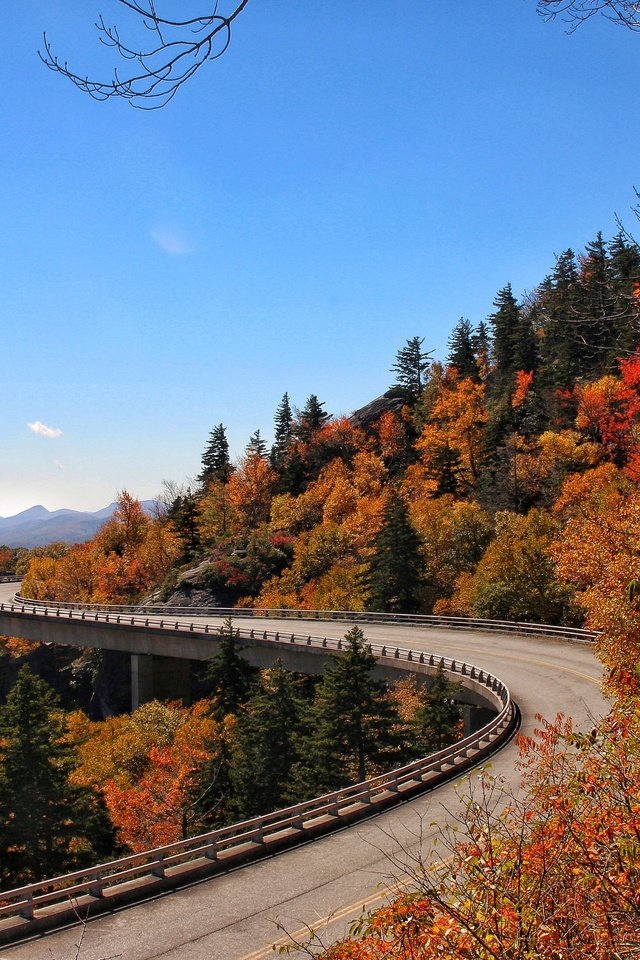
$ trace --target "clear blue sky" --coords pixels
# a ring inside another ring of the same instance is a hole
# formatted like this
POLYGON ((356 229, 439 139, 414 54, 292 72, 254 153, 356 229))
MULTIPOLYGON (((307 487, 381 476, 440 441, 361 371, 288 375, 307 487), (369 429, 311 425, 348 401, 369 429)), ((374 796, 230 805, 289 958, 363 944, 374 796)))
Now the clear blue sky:
POLYGON ((256 427, 270 441, 274 410, 286 390, 298 408, 315 392, 332 414, 349 413, 387 389, 396 351, 417 334, 444 359, 450 330, 461 315, 475 323, 489 315, 496 292, 509 281, 518 296, 541 280, 564 248, 580 249, 600 230, 610 238, 616 211, 632 224, 633 185, 638 184, 640 37, 595 18, 572 36, 536 16, 534 0, 322 0, 253 0, 238 22, 228 54, 205 68, 163 111, 143 114, 118 101, 97 104, 42 66, 37 57, 42 31, 80 73, 107 74, 112 58, 99 46, 91 25, 98 13, 122 22, 122 12, 112 0, 33 0, 13 5, 3 18, 1 169, 2 378, 0 516, 34 505, 98 510, 124 488, 143 499, 156 495, 164 477, 179 481, 197 474, 210 429, 221 421, 237 456, 256 427))

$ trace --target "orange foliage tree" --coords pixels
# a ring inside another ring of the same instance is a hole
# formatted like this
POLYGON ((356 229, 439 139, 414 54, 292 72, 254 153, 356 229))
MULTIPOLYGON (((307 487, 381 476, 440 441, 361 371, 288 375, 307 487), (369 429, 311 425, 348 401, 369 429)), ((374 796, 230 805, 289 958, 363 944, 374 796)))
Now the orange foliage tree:
POLYGON ((597 652, 609 670, 609 688, 619 697, 640 696, 640 679, 637 666, 640 659, 640 606, 637 586, 640 580, 640 491, 622 472, 609 463, 582 475, 569 478, 554 509, 562 523, 553 545, 553 553, 559 574, 575 585, 579 602, 587 612, 587 626, 604 632, 596 643, 597 652))
POLYGON ((172 842, 197 831, 213 818, 217 807, 224 799, 216 774, 228 747, 233 725, 232 720, 220 723, 212 718, 210 701, 200 701, 190 708, 153 702, 144 705, 132 714, 114 717, 102 722, 91 722, 81 713, 71 714, 68 739, 75 745, 79 763, 71 778, 74 783, 101 788, 110 815, 121 841, 134 851, 172 842), (202 772, 208 769, 210 774, 208 778, 202 772))
POLYGON ((521 741, 526 788, 516 796, 505 796, 496 781, 483 774, 471 792, 460 818, 442 834, 443 847, 435 865, 423 861, 421 853, 397 861, 398 868, 409 873, 408 892, 353 925, 352 936, 323 953, 324 960, 561 960, 607 960, 636 957, 640 930, 640 899, 638 888, 640 849, 640 766, 639 716, 610 718, 589 736, 572 735, 570 722, 558 717, 554 723, 542 723, 535 738, 521 741))

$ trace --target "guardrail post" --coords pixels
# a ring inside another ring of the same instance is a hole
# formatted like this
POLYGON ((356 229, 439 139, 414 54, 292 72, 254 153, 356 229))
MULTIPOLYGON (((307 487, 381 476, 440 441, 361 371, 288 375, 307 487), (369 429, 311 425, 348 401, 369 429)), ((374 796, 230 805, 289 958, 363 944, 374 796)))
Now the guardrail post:
POLYGON ((26 903, 21 906, 18 912, 21 917, 28 920, 34 920, 34 912, 33 893, 30 891, 26 896, 26 903))
POLYGON ((217 845, 215 839, 207 846, 207 848, 205 851, 205 858, 213 861, 217 860, 217 845))
POLYGON ((88 889, 89 895, 96 898, 103 897, 104 878, 97 872, 91 875, 91 882, 88 889))

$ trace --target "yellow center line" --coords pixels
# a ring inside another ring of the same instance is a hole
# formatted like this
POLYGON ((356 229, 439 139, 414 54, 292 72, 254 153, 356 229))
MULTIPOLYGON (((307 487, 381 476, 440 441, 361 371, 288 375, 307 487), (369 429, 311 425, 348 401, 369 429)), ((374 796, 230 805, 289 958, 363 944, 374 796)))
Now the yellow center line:
MULTIPOLYGON (((349 905, 341 908, 322 918, 304 926, 270 944, 245 956, 240 960, 264 960, 280 947, 297 942, 300 938, 309 936, 318 930, 342 919, 357 911, 361 913, 368 907, 398 895, 402 890, 416 879, 408 874, 396 881, 393 885, 363 899, 361 898, 349 905)), ((433 872, 450 861, 452 856, 426 867, 428 872, 433 872)))
MULTIPOLYGON (((523 656, 523 655, 493 650, 480 649, 477 651, 479 655, 498 656, 503 659, 508 659, 513 661, 541 665, 555 670, 561 672, 569 673, 600 686, 601 680, 579 670, 541 658, 523 656)), ((454 650, 461 651, 468 655, 469 648, 455 645, 451 645, 448 649, 448 651, 454 650)))

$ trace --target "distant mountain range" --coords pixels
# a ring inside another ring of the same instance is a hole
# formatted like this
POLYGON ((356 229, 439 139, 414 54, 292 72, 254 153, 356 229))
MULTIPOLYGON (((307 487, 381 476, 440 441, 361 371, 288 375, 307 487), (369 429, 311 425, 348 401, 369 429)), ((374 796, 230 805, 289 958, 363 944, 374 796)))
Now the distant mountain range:
MULTIPOLYGON (((112 515, 117 506, 115 502, 95 512, 85 512, 68 509, 50 511, 41 505, 34 506, 11 517, 0 518, 0 544, 12 547, 20 546, 29 548, 46 545, 54 541, 60 541, 68 543, 80 543, 91 539, 97 531, 112 515)), ((141 501, 142 508, 150 514, 155 506, 155 501, 141 501)))

